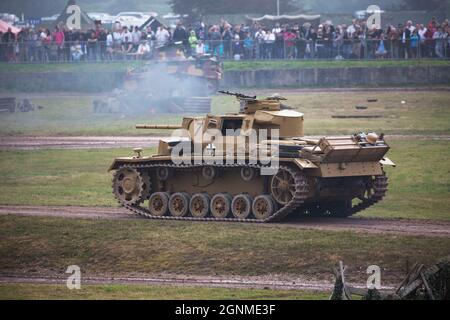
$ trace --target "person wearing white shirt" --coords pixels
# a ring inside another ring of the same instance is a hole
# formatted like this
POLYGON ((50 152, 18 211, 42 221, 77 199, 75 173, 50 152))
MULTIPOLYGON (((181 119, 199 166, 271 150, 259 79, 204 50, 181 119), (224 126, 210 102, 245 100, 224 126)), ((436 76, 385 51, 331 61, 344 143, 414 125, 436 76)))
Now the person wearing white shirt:
POLYGON ((428 30, 422 23, 419 27, 418 33, 420 41, 420 53, 421 57, 425 56, 426 51, 427 53, 426 42, 426 34, 428 30))
POLYGON ((442 27, 438 27, 437 31, 434 33, 433 38, 435 41, 436 42, 435 47, 435 51, 436 55, 440 58, 444 58, 445 56, 444 51, 445 41, 446 37, 444 32, 443 31, 442 27))
POLYGON ((169 42, 170 38, 170 34, 169 33, 164 27, 160 26, 157 31, 155 37, 156 37, 156 41, 157 47, 161 47, 165 45, 169 42))
POLYGON ((416 28, 413 24, 411 20, 409 20, 408 22, 407 20, 406 27, 410 30, 411 34, 416 30, 416 28))
POLYGON ((203 41, 199 41, 196 46, 196 55, 199 56, 200 56, 204 55, 205 51, 205 49, 203 41))
POLYGON ((136 26, 131 35, 132 39, 132 42, 134 46, 138 47, 141 40, 142 34, 138 27, 137 28, 136 26))

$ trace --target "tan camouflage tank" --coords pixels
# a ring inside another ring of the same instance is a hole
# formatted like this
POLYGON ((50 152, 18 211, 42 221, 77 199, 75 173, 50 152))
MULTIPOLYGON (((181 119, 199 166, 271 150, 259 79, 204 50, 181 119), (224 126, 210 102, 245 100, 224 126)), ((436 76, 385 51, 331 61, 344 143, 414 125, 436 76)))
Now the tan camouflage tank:
POLYGON ((151 219, 246 222, 270 222, 283 220, 288 216, 303 215, 347 217, 366 209, 382 200, 389 184, 383 167, 396 165, 385 156, 390 147, 384 140, 384 136, 373 133, 342 136, 304 137, 303 128, 304 115, 283 105, 281 97, 272 97, 260 100, 256 98, 227 92, 222 92, 237 96, 241 106, 239 114, 209 115, 202 117, 185 117, 180 126, 138 125, 138 129, 182 129, 172 137, 160 140, 157 155, 144 155, 142 149, 135 149, 135 156, 115 159, 109 170, 114 172, 112 183, 113 193, 121 205, 135 213, 151 219), (209 132, 220 132, 224 138, 219 139, 209 132), (250 143, 252 133, 257 137, 256 143, 250 143), (194 137, 204 134, 200 140, 194 137))

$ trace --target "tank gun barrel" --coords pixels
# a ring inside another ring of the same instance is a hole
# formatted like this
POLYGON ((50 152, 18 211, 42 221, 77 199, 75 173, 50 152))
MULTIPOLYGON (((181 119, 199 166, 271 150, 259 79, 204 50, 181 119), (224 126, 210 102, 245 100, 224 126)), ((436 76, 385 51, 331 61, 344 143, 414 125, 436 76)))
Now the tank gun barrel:
POLYGON ((137 126, 136 124, 136 129, 154 129, 167 130, 171 130, 182 129, 182 127, 178 125, 150 125, 138 124, 137 126))
POLYGON ((239 99, 246 100, 256 100, 257 96, 249 96, 239 93, 232 92, 228 91, 217 91, 222 94, 234 96, 239 99))

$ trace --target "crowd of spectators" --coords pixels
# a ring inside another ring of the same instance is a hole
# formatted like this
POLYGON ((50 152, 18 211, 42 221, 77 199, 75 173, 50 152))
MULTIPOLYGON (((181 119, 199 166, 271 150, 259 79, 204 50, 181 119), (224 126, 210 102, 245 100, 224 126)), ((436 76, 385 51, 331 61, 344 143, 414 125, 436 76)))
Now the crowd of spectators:
POLYGON ((96 28, 85 32, 68 30, 63 27, 55 27, 53 31, 46 29, 23 29, 16 36, 10 31, 0 35, 0 61, 14 62, 89 61, 131 59, 151 59, 158 50, 170 43, 180 43, 187 55, 195 56, 208 53, 219 56, 224 59, 401 59, 422 58, 450 58, 450 27, 448 19, 440 23, 435 18, 426 24, 415 24, 411 21, 396 26, 390 25, 383 29, 368 26, 366 21, 354 19, 351 24, 333 25, 329 20, 316 27, 309 23, 277 24, 269 28, 256 22, 249 25, 242 24, 232 25, 224 20, 214 26, 201 23, 185 26, 179 23, 170 31, 162 25, 155 30, 150 28, 128 27, 113 28, 112 32, 97 24, 96 28))

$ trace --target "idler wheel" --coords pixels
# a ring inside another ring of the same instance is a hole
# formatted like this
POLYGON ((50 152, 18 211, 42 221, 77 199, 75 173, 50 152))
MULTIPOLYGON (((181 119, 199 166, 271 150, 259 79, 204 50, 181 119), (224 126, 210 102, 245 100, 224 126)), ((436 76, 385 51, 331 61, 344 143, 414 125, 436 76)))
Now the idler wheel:
POLYGON ((240 219, 247 219, 250 215, 252 212, 252 205, 253 201, 252 197, 247 194, 239 194, 233 198, 231 206, 231 209, 234 217, 240 219))
POLYGON ((256 197, 254 201, 253 200, 252 209, 253 213, 256 219, 260 220, 264 220, 268 218, 274 214, 276 209, 275 208, 275 202, 274 202, 272 197, 268 195, 261 195, 257 197, 256 197))
POLYGON ((169 202, 169 211, 172 216, 177 217, 183 217, 187 215, 189 211, 189 207, 190 199, 188 194, 186 193, 175 193, 170 197, 169 202))
POLYGON ((141 203, 148 198, 150 190, 150 180, 148 175, 140 172, 133 168, 120 168, 114 175, 112 182, 113 192, 115 196, 122 204, 129 205, 137 205, 141 203))
POLYGON ((149 210, 152 216, 162 216, 166 215, 168 211, 169 199, 169 193, 165 192, 158 192, 151 195, 149 201, 149 210))
POLYGON ((277 174, 272 177, 270 186, 271 194, 275 201, 282 205, 286 205, 294 198, 296 190, 295 179, 292 173, 285 169, 280 169, 277 174))
POLYGON ((211 206, 211 212, 214 217, 217 218, 222 219, 220 218, 225 218, 230 214, 231 210, 231 206, 232 198, 229 194, 224 193, 221 193, 214 195, 213 199, 212 197, 210 208, 211 206))
POLYGON ((199 193, 192 196, 190 202, 189 206, 190 210, 192 216, 198 218, 203 218, 207 216, 209 214, 210 210, 210 204, 211 198, 208 194, 204 193, 199 193))

